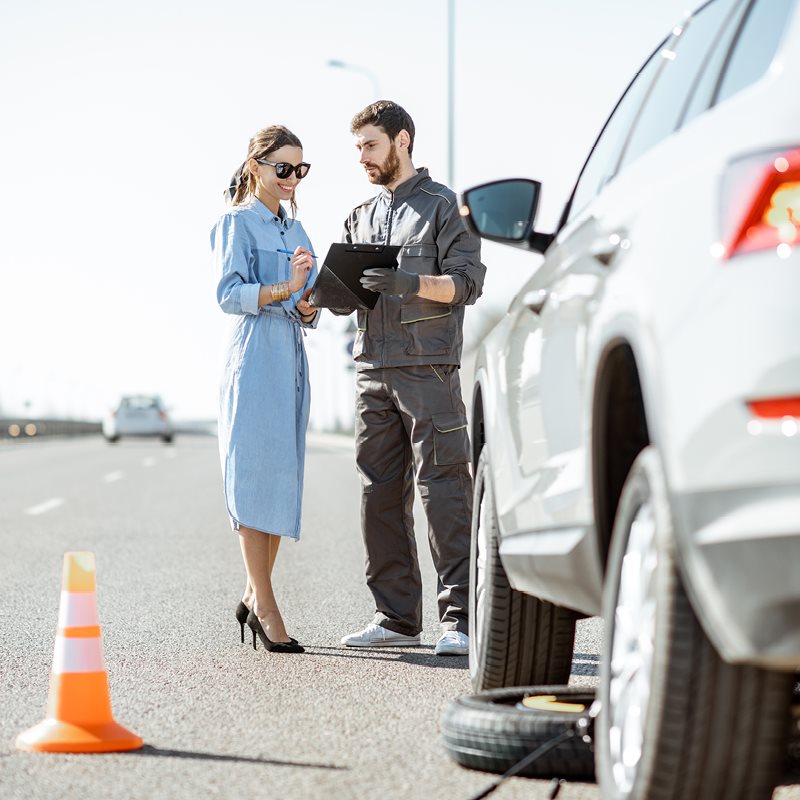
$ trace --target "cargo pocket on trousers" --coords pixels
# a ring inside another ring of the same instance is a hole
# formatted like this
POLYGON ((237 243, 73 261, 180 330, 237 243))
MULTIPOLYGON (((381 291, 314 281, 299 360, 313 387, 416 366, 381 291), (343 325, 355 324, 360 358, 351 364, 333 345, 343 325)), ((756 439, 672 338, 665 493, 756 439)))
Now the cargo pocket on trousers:
POLYGON ((467 422, 465 414, 458 412, 444 412, 432 415, 432 419, 434 430, 434 462, 437 466, 463 464, 468 463, 470 458, 467 422))

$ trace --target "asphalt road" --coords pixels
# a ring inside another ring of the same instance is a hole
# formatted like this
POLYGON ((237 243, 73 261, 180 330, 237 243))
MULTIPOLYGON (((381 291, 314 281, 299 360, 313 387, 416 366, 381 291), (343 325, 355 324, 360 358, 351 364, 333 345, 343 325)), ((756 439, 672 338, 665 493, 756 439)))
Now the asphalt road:
MULTIPOLYGON (((97 438, 6 445, 0 448, 0 793, 4 800, 44 798, 382 798, 469 798, 496 777, 460 768, 446 756, 438 740, 438 718, 450 697, 469 691, 467 658, 436 658, 435 583, 422 524, 418 526, 426 605, 422 648, 351 651, 339 647, 340 636, 363 626, 371 616, 371 599, 363 581, 363 554, 358 527, 359 495, 351 445, 339 437, 311 437, 307 469, 302 541, 282 544, 274 578, 288 630, 308 648, 302 656, 273 655, 241 644, 233 613, 245 581, 238 544, 226 521, 214 438, 183 436, 170 447, 156 442, 123 441, 114 447, 97 438), (85 755, 27 754, 14 749, 16 734, 43 719, 57 622, 63 552, 88 549, 96 554, 99 610, 115 717, 145 739, 145 749, 127 754, 85 755)), ((589 619, 580 623, 572 682, 594 684, 600 625, 589 619)), ((548 782, 513 778, 492 795, 499 800, 545 798, 548 782)), ((593 784, 567 784, 558 800, 582 800, 599 797, 593 784)), ((776 793, 781 799, 800 796, 795 788, 776 793)))

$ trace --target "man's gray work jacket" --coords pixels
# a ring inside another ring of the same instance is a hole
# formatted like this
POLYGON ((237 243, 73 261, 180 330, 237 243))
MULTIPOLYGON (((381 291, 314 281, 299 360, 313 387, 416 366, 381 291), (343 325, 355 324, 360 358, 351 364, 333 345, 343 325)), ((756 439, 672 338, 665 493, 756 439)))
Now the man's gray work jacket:
POLYGON ((463 336, 464 306, 475 302, 482 292, 485 268, 480 259, 480 240, 469 233, 459 213, 455 193, 444 185, 432 181, 426 169, 418 169, 417 175, 400 184, 393 193, 384 187, 376 196, 356 207, 345 222, 344 239, 347 243, 400 244, 399 265, 404 270, 422 275, 450 275, 455 285, 455 296, 449 304, 435 302, 415 296, 406 298, 382 294, 373 310, 357 312, 357 330, 353 351, 358 369, 431 364, 460 364, 463 336))

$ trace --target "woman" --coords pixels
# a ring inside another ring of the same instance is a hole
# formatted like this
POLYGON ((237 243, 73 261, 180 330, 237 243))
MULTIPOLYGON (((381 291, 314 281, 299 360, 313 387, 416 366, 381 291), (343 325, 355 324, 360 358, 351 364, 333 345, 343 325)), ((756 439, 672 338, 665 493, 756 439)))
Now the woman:
POLYGON ((281 125, 261 129, 249 142, 247 158, 235 175, 230 190, 232 207, 221 217, 210 238, 218 277, 217 299, 222 310, 234 317, 220 393, 219 440, 226 504, 232 527, 238 534, 248 581, 236 614, 244 642, 244 623, 252 629, 254 649, 257 635, 269 651, 287 653, 304 652, 296 640, 288 636, 273 590, 271 577, 281 537, 299 538, 306 434, 310 401, 308 369, 301 328, 317 326, 317 311, 308 301, 316 270, 308 236, 295 218, 297 184, 308 172, 299 138, 281 125), (289 218, 281 203, 289 201, 293 216, 289 218))

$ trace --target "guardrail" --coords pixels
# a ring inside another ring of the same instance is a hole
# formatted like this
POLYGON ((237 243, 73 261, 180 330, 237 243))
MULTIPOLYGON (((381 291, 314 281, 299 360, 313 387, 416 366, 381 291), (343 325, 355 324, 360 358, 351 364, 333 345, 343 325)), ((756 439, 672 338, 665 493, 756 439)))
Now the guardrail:
POLYGON ((102 429, 101 422, 52 418, 0 417, 0 441, 30 441, 49 436, 72 436, 92 434, 99 434, 102 429))

